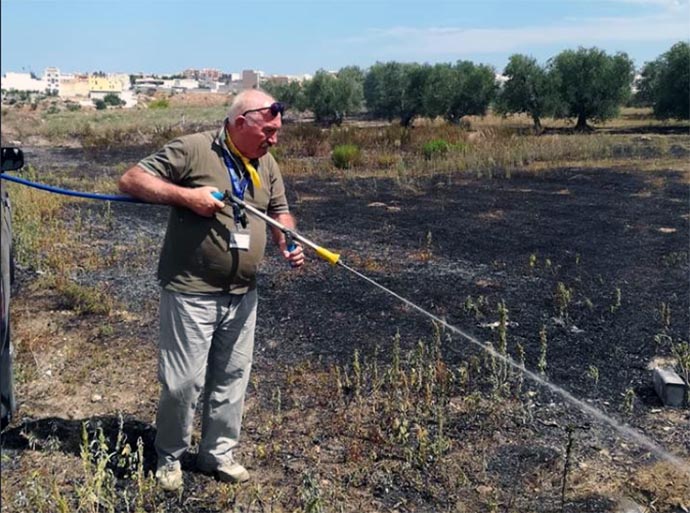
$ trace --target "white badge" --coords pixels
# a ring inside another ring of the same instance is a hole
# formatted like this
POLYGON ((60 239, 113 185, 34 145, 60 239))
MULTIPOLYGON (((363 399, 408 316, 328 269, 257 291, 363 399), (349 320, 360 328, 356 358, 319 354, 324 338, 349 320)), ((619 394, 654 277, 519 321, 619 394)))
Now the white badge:
POLYGON ((250 245, 250 236, 249 232, 230 232, 229 247, 231 249, 248 250, 250 245))

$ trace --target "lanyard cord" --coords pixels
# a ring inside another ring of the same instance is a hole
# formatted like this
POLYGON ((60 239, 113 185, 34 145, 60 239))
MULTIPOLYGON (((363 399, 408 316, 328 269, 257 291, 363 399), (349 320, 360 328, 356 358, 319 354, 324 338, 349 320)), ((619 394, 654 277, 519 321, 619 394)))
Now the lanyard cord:
POLYGON ((239 178, 239 174, 236 168, 236 163, 227 150, 223 149, 222 152, 224 162, 227 169, 233 191, 233 194, 241 199, 244 199, 244 195, 250 180, 246 176, 241 179, 239 178))

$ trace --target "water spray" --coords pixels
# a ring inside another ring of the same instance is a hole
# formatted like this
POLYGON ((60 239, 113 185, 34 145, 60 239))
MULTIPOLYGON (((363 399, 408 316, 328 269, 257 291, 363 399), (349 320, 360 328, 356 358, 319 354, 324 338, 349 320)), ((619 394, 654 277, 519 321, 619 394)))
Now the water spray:
POLYGON ((363 280, 397 299, 450 331, 459 335, 470 342, 524 374, 536 383, 543 386, 583 412, 604 423, 626 438, 634 441, 639 445, 683 471, 690 477, 690 465, 679 457, 675 456, 638 430, 617 421, 600 410, 575 397, 566 390, 546 380, 537 374, 520 365, 508 355, 498 353, 495 349, 462 330, 450 324, 440 317, 430 312, 347 265, 341 260, 340 255, 322 247, 292 229, 287 227, 255 208, 226 191, 225 193, 218 192, 212 193, 215 198, 235 205, 283 232, 288 240, 294 239, 311 248, 323 259, 333 266, 339 266, 363 280))

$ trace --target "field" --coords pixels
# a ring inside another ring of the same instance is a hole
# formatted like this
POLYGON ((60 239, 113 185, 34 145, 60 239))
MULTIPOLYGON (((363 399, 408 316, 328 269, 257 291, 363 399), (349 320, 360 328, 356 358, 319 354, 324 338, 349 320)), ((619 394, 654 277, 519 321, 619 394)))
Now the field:
MULTIPOLYGON (((242 486, 223 484, 195 471, 193 453, 184 458, 185 490, 177 496, 157 491, 151 474, 155 465, 157 290, 155 267, 168 212, 164 207, 69 199, 10 183, 19 264, 12 305, 19 413, 2 437, 2 511, 342 512, 687 512, 690 507, 690 408, 664 408, 651 386, 653 365, 673 365, 687 379, 690 369, 689 329, 690 139, 687 126, 650 121, 647 111, 628 110, 592 134, 575 134, 565 123, 546 120, 547 133, 532 136, 526 119, 475 118, 465 128, 423 122, 411 129, 361 122, 327 130, 304 123, 287 123, 275 155, 283 169, 300 232, 341 255, 343 262, 446 322, 442 325, 348 271, 311 257, 306 268, 293 272, 270 247, 259 278, 260 308, 254 366, 238 459, 249 468, 253 480, 242 486), (362 150, 349 169, 336 169, 330 158, 333 147, 352 143, 362 150), (520 370, 524 368, 603 413, 595 417, 520 370)), ((223 107, 174 107, 156 112, 46 113, 3 111, 3 142, 20 139, 30 166, 22 176, 83 191, 114 193, 117 176, 169 136, 218 124, 223 107)))

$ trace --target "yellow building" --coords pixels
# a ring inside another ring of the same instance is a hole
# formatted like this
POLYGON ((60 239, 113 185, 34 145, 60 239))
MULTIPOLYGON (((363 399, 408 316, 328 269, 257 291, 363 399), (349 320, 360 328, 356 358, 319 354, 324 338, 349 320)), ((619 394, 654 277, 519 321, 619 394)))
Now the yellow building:
POLYGON ((90 75, 88 79, 89 89, 92 92, 119 93, 126 89, 125 84, 123 84, 121 76, 112 76, 90 75))

